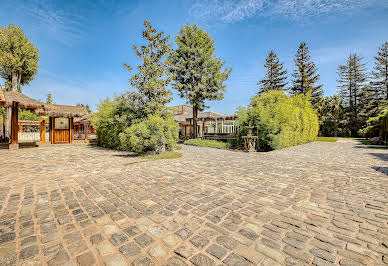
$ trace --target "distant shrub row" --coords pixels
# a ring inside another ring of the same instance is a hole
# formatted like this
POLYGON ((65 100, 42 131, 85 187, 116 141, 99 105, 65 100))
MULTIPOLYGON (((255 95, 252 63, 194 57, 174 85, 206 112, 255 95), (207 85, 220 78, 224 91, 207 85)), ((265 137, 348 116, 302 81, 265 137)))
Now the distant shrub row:
POLYGON ((302 144, 314 141, 318 133, 319 126, 317 116, 310 103, 310 96, 302 94, 292 97, 288 96, 281 91, 270 91, 253 98, 248 108, 240 108, 238 112, 238 124, 240 127, 238 142, 242 148, 243 142, 242 136, 247 134, 246 126, 257 126, 255 134, 258 138, 257 148, 263 151, 274 150, 302 144))
POLYGON ((227 143, 219 141, 212 140, 194 139, 189 139, 184 142, 185 145, 199 146, 204 147, 208 147, 222 149, 228 149, 232 148, 232 145, 229 143, 227 143))

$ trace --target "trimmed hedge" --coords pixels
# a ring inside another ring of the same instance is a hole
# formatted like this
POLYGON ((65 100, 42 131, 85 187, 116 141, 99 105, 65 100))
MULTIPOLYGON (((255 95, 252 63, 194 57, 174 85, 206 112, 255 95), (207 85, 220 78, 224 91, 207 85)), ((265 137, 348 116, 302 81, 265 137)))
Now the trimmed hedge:
POLYGON ((241 137, 247 134, 246 126, 251 125, 259 128, 254 133, 259 136, 258 141, 258 149, 266 151, 284 148, 302 144, 314 141, 318 133, 319 128, 317 116, 311 105, 310 99, 310 95, 303 94, 292 97, 287 95, 282 91, 270 91, 253 98, 248 108, 242 108, 237 112, 238 116, 238 125, 240 126, 239 139, 240 146, 243 142, 241 137))
POLYGON ((222 141, 211 140, 193 139, 189 139, 184 142, 185 145, 189 145, 196 146, 206 147, 222 149, 228 149, 232 148, 232 145, 230 143, 220 142, 222 141))

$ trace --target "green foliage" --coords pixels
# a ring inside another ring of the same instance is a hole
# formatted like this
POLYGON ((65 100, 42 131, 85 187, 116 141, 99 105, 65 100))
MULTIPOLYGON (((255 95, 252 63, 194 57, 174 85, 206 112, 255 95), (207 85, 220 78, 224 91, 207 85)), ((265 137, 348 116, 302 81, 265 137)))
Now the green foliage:
MULTIPOLYGON (((129 80, 131 85, 138 90, 139 101, 143 106, 145 117, 156 112, 161 112, 165 109, 165 105, 172 100, 172 92, 166 89, 171 80, 168 70, 166 57, 170 52, 171 45, 169 41, 170 36, 164 36, 164 32, 157 32, 148 21, 144 21, 144 25, 147 29, 143 31, 142 35, 146 40, 146 45, 142 45, 140 49, 134 44, 133 49, 138 57, 142 64, 137 67, 138 73, 133 74, 129 80)), ((130 72, 132 69, 129 65, 125 64, 124 65, 130 72)))
POLYGON ((293 78, 293 84, 289 91, 293 95, 304 94, 311 93, 313 99, 313 103, 315 103, 315 100, 320 97, 323 93, 322 89, 322 85, 314 85, 320 80, 320 75, 316 73, 317 71, 316 67, 310 56, 308 47, 307 47, 306 43, 302 42, 299 47, 296 56, 294 60, 296 68, 292 74, 293 78))
POLYGON ((86 111, 87 109, 88 114, 91 114, 92 112, 92 111, 89 105, 88 104, 84 105, 86 104, 77 103, 76 106, 80 106, 85 107, 86 111))
POLYGON ((110 100, 108 97, 97 105, 97 111, 89 117, 91 118, 92 124, 96 131, 97 139, 97 145, 107 148, 119 149, 120 146, 119 135, 128 125, 125 123, 119 123, 117 113, 118 99, 110 100))
POLYGON ((196 146, 206 147, 222 149, 231 149, 232 147, 233 146, 229 143, 213 140, 194 139, 189 139, 184 142, 185 145, 189 145, 196 146))
POLYGON ((175 159, 180 158, 184 155, 183 154, 175 151, 168 151, 160 154, 156 154, 142 155, 141 158, 146 159, 152 160, 169 159, 175 159))
POLYGON ((360 118, 359 114, 361 109, 360 107, 361 95, 363 88, 365 88, 367 80, 367 75, 365 65, 361 60, 364 59, 356 54, 350 54, 345 65, 338 66, 338 72, 339 76, 338 85, 339 95, 344 103, 346 115, 348 122, 349 128, 352 137, 357 136, 358 129, 362 126, 363 122, 360 118))
POLYGON ((178 126, 175 122, 173 116, 166 119, 158 115, 149 115, 147 119, 141 122, 132 125, 126 129, 120 135, 120 141, 122 149, 134 151, 138 153, 155 153, 157 154, 162 153, 167 150, 172 150, 176 146, 178 135, 178 126))
POLYGON ((21 91, 21 85, 27 85, 34 77, 38 71, 38 63, 39 59, 38 50, 25 35, 23 31, 17 26, 9 25, 5 27, 0 27, 0 76, 6 80, 6 90, 11 90, 9 89, 21 91))
POLYGON ((302 94, 291 97, 287 96, 281 91, 270 91, 252 99, 250 105, 247 109, 240 109, 238 115, 238 124, 242 130, 240 129, 239 138, 246 134, 245 126, 254 126, 258 127, 258 148, 261 150, 274 150, 310 142, 315 140, 318 132, 318 119, 316 113, 312 108, 310 101, 310 93, 306 95, 302 94))
POLYGON ((339 96, 333 95, 335 96, 321 97, 319 99, 315 105, 315 109, 318 115, 320 129, 319 131, 319 135, 328 137, 347 136, 349 135, 347 128, 347 123, 345 119, 344 106, 342 101, 339 96))
MULTIPOLYGON (((204 110, 206 100, 222 100, 226 85, 224 84, 232 70, 228 68, 222 69, 225 64, 222 60, 214 55, 215 48, 214 41, 207 32, 195 25, 191 26, 188 24, 182 26, 179 33, 175 39, 177 47, 170 55, 170 71, 173 76, 173 82, 172 87, 178 91, 181 97, 186 99, 189 104, 193 106, 193 124, 197 123, 197 116, 198 110, 204 110)), ((194 130, 194 137, 196 137, 196 130, 194 130)))
POLYGON ((40 119, 40 117, 35 113, 29 110, 25 109, 19 109, 19 120, 37 121, 41 120, 40 119))
POLYGON ((46 104, 53 104, 54 103, 52 98, 52 94, 50 93, 48 93, 46 97, 46 104))
POLYGON ((376 57, 375 55, 375 63, 374 70, 372 73, 373 80, 371 83, 374 92, 379 99, 384 99, 388 102, 388 42, 385 42, 379 49, 377 55, 376 57))
MULTIPOLYGON (((154 30, 148 21, 144 21, 146 29, 142 34, 147 43, 139 49, 135 46, 133 48, 142 63, 137 67, 138 73, 133 74, 130 79, 130 84, 137 90, 127 92, 119 96, 115 96, 112 100, 106 99, 97 106, 97 112, 91 115, 93 126, 96 130, 97 138, 97 144, 104 147, 117 149, 130 150, 141 153, 150 152, 161 153, 164 149, 169 150, 176 145, 177 135, 177 126, 174 120, 170 117, 165 105, 171 101, 171 92, 165 88, 171 82, 166 64, 166 55, 170 52, 169 36, 163 37, 164 33, 154 30)), ((131 72, 132 68, 126 64, 123 65, 131 72)))
POLYGON ((337 140, 337 138, 329 137, 316 137, 315 141, 322 142, 336 142, 337 140))
POLYGON ((388 134, 388 107, 386 107, 380 114, 374 117, 370 117, 367 122, 365 127, 359 130, 359 134, 364 137, 375 137, 379 136, 380 129, 381 131, 382 129, 382 133, 386 135, 388 134))
POLYGON ((284 90, 287 84, 286 80, 287 78, 286 73, 287 75, 287 71, 283 69, 283 64, 279 62, 279 60, 276 54, 272 51, 271 50, 266 59, 266 62, 264 66, 268 69, 264 78, 265 79, 260 80, 258 84, 260 86, 259 89, 259 95, 262 93, 267 92, 270 90, 284 90))

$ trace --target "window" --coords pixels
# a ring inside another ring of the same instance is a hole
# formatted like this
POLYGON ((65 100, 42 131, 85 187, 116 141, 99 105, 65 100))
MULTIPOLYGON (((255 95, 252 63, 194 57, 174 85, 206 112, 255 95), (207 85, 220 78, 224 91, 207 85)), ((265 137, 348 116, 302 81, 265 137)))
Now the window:
POLYGON ((55 128, 56 129, 69 129, 69 119, 67 118, 55 118, 55 124, 54 122, 55 128))

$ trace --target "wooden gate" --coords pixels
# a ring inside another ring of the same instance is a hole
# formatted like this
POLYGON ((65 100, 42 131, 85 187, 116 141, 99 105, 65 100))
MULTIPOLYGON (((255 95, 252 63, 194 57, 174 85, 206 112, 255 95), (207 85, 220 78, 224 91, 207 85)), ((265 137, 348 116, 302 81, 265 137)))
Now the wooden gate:
POLYGON ((70 138, 69 129, 55 129, 54 134, 54 142, 55 144, 59 144, 70 143, 70 138))
POLYGON ((51 126, 51 143, 54 144, 60 144, 71 143, 72 137, 72 133, 73 119, 71 118, 66 118, 58 117, 52 118, 51 116, 50 120, 51 126))

